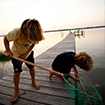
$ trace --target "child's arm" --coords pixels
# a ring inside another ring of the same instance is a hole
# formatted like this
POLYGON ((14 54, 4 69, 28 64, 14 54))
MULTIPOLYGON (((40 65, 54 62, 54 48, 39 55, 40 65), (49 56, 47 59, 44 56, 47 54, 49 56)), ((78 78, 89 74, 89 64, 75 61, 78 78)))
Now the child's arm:
POLYGON ((79 78, 79 75, 75 65, 74 64, 73 70, 75 74, 75 76, 79 78))
POLYGON ((6 35, 4 38, 4 44, 6 51, 6 55, 8 58, 12 58, 13 54, 10 49, 9 40, 8 42, 6 35))
POLYGON ((34 48, 35 44, 32 44, 30 48, 23 54, 19 56, 20 58, 25 59, 25 58, 30 51, 34 48))

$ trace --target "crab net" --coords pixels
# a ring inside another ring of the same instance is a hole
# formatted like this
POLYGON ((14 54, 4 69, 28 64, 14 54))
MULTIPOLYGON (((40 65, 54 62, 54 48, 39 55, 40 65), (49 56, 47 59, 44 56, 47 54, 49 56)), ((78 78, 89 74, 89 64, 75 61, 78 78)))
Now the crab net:
POLYGON ((94 86, 93 86, 85 81, 84 81, 81 79, 77 80, 79 79, 74 79, 75 77, 73 79, 73 76, 67 74, 63 74, 63 78, 65 82, 66 88, 69 94, 71 100, 74 105, 103 105, 103 101, 100 95, 94 86))

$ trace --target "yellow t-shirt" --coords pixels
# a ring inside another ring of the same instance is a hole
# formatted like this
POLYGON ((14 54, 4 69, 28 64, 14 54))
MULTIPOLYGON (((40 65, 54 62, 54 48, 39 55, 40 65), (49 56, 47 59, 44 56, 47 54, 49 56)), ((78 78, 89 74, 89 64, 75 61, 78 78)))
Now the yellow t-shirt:
MULTIPOLYGON (((38 44, 38 42, 33 41, 29 40, 31 41, 27 41, 20 33, 20 28, 15 28, 14 30, 10 31, 7 35, 7 40, 10 41, 8 42, 13 41, 13 44, 11 50, 15 57, 16 56, 17 57, 23 54, 30 48, 32 44, 38 44)), ((30 55, 31 51, 30 51, 26 57, 26 58, 30 55)))

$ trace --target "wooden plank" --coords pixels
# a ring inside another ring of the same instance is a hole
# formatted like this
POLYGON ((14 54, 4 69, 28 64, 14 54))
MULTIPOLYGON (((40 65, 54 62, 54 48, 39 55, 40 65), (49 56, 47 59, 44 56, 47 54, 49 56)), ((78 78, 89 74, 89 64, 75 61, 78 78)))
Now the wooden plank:
MULTIPOLYGON (((31 101, 37 103, 47 104, 52 105, 50 104, 55 105, 62 105, 66 104, 67 105, 72 104, 70 101, 70 99, 61 97, 58 97, 54 96, 45 94, 41 94, 37 92, 37 93, 29 91, 21 90, 19 91, 21 91, 19 95, 19 99, 22 99, 31 101), (65 99, 65 103, 64 101, 65 99)), ((8 96, 12 96, 13 92, 13 89, 11 88, 6 87, 2 86, 0 86, 0 93, 5 94, 5 92, 7 96, 10 95, 8 96), (8 90, 9 88, 9 92, 8 90)))
MULTIPOLYGON (((61 80, 54 75, 52 78, 52 80, 50 81, 48 77, 49 76, 49 72, 39 69, 38 71, 36 68, 35 75, 36 73, 35 78, 37 81, 41 81, 45 82, 43 81, 51 82, 56 82, 54 83, 58 82, 56 83, 60 82, 58 83, 63 83, 62 80, 61 80), (42 76, 42 74, 43 74, 43 75, 42 76)), ((31 79, 29 72, 30 71, 23 71, 20 76, 22 78, 31 79)), ((13 77, 13 73, 9 73, 8 75, 2 78, 3 79, 4 79, 8 76, 12 78, 13 77)), ((74 72, 71 72, 72 75, 74 75, 74 72)), ((73 70, 72 69, 72 71, 73 71, 73 70)))
MULTIPOLYGON (((41 86, 39 90, 35 89, 31 84, 31 81, 30 84, 26 83, 21 83, 21 81, 19 85, 21 86, 19 86, 20 88, 21 89, 29 91, 38 92, 41 94, 44 94, 56 96, 69 98, 69 96, 66 89, 64 88, 60 89, 60 88, 53 87, 41 86)), ((1 86, 7 86, 13 88, 14 87, 13 81, 9 81, 1 80, 0 81, 1 86)), ((14 90, 15 89, 13 89, 13 90, 14 90)))
POLYGON ((51 49, 47 52, 47 54, 50 54, 51 53, 55 54, 55 58, 59 54, 63 52, 69 52, 69 51, 74 51, 74 47, 72 47, 70 49, 65 47, 65 48, 57 49, 56 47, 55 49, 51 49), (56 49, 57 49, 57 50, 56 49), (54 51, 54 52, 53 52, 54 51))
POLYGON ((35 101, 30 100, 22 98, 19 97, 18 101, 16 103, 12 104, 10 100, 11 100, 11 95, 9 94, 4 94, 0 93, 0 105, 45 105, 45 103, 39 103, 35 101))
POLYGON ((47 66, 48 64, 51 69, 51 65, 53 61, 53 59, 37 59, 35 60, 36 64, 45 65, 46 64, 47 66))
MULTIPOLYGON (((58 82, 52 81, 48 81, 36 80, 41 86, 41 87, 45 86, 43 87, 48 87, 52 88, 53 86, 53 88, 66 89, 65 84, 63 82, 59 82, 59 84, 58 86, 58 82)), ((21 83, 30 84, 31 80, 31 78, 22 78, 21 76, 20 81, 21 83)), ((13 81, 13 77, 9 76, 4 76, 6 77, 2 78, 2 80, 9 81, 13 81)))
MULTIPOLYGON (((48 77, 49 76, 43 76, 40 74, 41 75, 36 75, 35 78, 35 80, 46 81, 50 81, 48 77)), ((26 78, 31 79, 30 75, 28 73, 24 74, 24 73, 19 76, 22 78, 26 78)), ((62 84, 62 81, 58 78, 54 76, 52 78, 53 83, 54 82, 58 82, 56 83, 61 82, 62 84)), ((9 74, 7 75, 13 77, 13 75, 9 74)))

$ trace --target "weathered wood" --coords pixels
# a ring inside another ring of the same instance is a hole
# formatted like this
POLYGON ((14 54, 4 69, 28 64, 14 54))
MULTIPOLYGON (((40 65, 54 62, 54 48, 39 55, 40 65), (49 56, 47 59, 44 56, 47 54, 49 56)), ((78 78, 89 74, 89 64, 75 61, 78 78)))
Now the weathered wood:
MULTIPOLYGON (((48 77, 49 76, 49 72, 43 70, 36 67, 35 68, 35 79, 40 85, 41 86, 39 90, 35 89, 31 84, 31 78, 29 72, 29 71, 25 65, 23 64, 23 71, 20 76, 20 80, 19 89, 20 87, 19 97, 18 101, 14 104, 19 105, 73 105, 69 97, 69 95, 66 89, 64 82, 60 80, 60 79, 55 76, 53 76, 51 82, 48 77)), ((44 67, 51 69, 51 65, 55 57, 60 53, 67 51, 75 51, 75 41, 74 36, 73 34, 69 34, 67 37, 60 42, 43 53, 35 58, 35 63, 44 67)), ((13 73, 9 73, 9 74, 5 76, 1 79, 0 80, 0 104, 8 105, 12 105, 12 103, 10 101, 14 91, 13 77, 13 73)))
POLYGON ((11 95, 10 94, 6 95, 8 94, 4 94, 0 93, 0 105, 45 105, 45 103, 39 103, 35 101, 31 101, 27 99, 22 98, 24 99, 20 98, 19 98, 17 102, 13 104, 12 104, 10 100, 11 100, 11 95))
MULTIPOLYGON (((19 99, 23 99, 28 100, 32 102, 39 103, 47 104, 51 105, 49 104, 56 105, 62 105, 66 104, 66 105, 70 104, 69 100, 71 99, 67 98, 59 97, 55 96, 46 94, 41 94, 38 92, 34 92, 23 90, 21 90, 19 95, 19 99)), ((4 94, 5 92, 7 96, 8 94, 9 96, 13 94, 13 89, 8 87, 0 86, 0 93, 4 94), (8 90, 9 88, 9 92, 8 90)))
MULTIPOLYGON (((39 90, 35 89, 31 84, 30 82, 30 84, 26 83, 22 83, 21 81, 20 85, 20 89, 28 91, 32 91, 30 92, 34 93, 32 92, 36 93, 45 94, 53 96, 62 97, 64 97, 70 99, 66 89, 65 88, 63 89, 58 88, 54 87, 46 87, 48 86, 44 87, 46 86, 41 86, 39 90)), ((12 88, 13 91, 14 89, 13 90, 14 86, 12 81, 10 81, 0 80, 0 83, 2 83, 1 87, 2 86, 8 87, 12 88), (11 84, 12 84, 12 85, 11 86, 11 84)), ((1 92, 2 92, 2 91, 1 90, 1 92)))
MULTIPOLYGON (((61 82, 63 81, 58 80, 58 82, 55 82, 53 79, 57 79, 53 77, 52 80, 51 82, 50 80, 48 81, 37 80, 37 79, 35 80, 42 86, 46 87, 50 87, 62 89, 66 89, 65 85, 63 85, 65 84, 61 82), (59 86, 58 84, 59 81, 59 86)), ((24 77, 26 78, 21 77, 20 81, 21 83, 25 83, 30 84, 31 80, 31 78, 24 77)), ((9 81, 13 81, 13 77, 9 76, 4 76, 6 77, 2 78, 2 80, 9 81)))

